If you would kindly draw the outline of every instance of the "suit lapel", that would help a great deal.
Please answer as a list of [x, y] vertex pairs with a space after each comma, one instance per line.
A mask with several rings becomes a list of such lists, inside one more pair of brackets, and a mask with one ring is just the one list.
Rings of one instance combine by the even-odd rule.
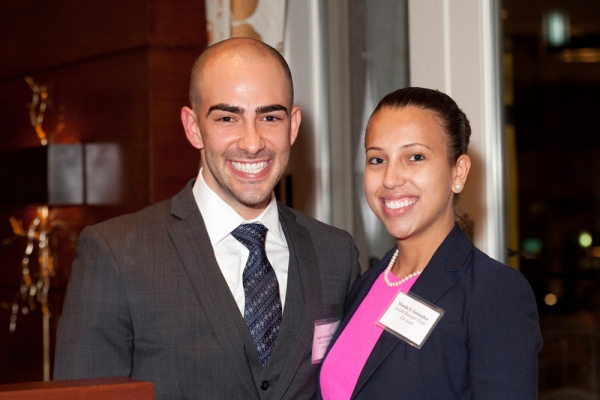
[[248, 392], [249, 397], [255, 399], [259, 398], [248, 362], [241, 362], [247, 360], [243, 341], [239, 334], [238, 327], [239, 310], [222, 275], [216, 260], [204, 222], [193, 197], [192, 190], [193, 181], [187, 184], [185, 189], [172, 199], [172, 215], [180, 221], [172, 226], [168, 230], [172, 241], [179, 254], [197, 297], [215, 333], [217, 339], [232, 361], [231, 365]]
[[[271, 398], [282, 398], [289, 387], [306, 354], [308, 347], [312, 345], [312, 335], [315, 320], [318, 318], [321, 306], [321, 283], [317, 259], [310, 235], [307, 229], [296, 222], [295, 215], [286, 207], [278, 203], [280, 218], [290, 251], [290, 266], [292, 262], [294, 256], [299, 271], [304, 312], [300, 320], [299, 328], [294, 337], [289, 339], [293, 341], [286, 354], [273, 354], [277, 357], [282, 357], [286, 360], [277, 385]], [[288, 307], [286, 299], [286, 308]]]
[[[410, 291], [431, 303], [435, 304], [453, 285], [446, 272], [461, 268], [472, 251], [473, 245], [466, 237], [457, 224], [436, 251], [427, 266]], [[352, 395], [354, 399], [362, 388], [381, 364], [397, 346], [409, 346], [407, 343], [386, 331], [384, 331], [372, 351], [360, 375]], [[368, 291], [379, 274], [375, 274], [367, 289], [361, 291], [361, 297], [357, 296], [356, 309], [368, 293]], [[392, 251], [377, 266], [381, 274], [389, 262]]]

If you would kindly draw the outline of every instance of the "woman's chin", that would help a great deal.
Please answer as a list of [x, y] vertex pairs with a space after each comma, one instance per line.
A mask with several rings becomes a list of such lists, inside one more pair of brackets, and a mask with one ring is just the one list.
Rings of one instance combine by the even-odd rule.
[[397, 240], [404, 240], [409, 238], [413, 235], [413, 231], [412, 227], [405, 224], [384, 224], [389, 234], [393, 236]]

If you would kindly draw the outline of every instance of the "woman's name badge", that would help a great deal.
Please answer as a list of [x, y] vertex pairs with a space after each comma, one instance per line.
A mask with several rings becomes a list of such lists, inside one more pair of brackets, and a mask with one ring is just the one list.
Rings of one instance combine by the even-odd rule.
[[416, 348], [420, 349], [423, 345], [443, 315], [445, 311], [410, 292], [399, 291], [388, 308], [376, 324], [392, 334], [405, 341]]
[[330, 342], [340, 324], [341, 319], [337, 318], [316, 320], [313, 338], [312, 355], [312, 364], [320, 363], [323, 359]]

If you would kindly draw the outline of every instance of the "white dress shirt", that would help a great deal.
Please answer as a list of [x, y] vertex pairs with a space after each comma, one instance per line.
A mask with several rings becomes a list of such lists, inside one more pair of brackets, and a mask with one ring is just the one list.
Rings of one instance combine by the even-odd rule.
[[201, 169], [193, 188], [193, 194], [204, 220], [217, 262], [242, 315], [244, 314], [245, 298], [242, 276], [249, 255], [249, 251], [245, 246], [232, 236], [231, 232], [243, 223], [259, 222], [268, 228], [265, 246], [268, 259], [274, 270], [278, 281], [281, 300], [283, 310], [286, 295], [289, 261], [289, 249], [280, 223], [277, 205], [273, 193], [270, 202], [266, 208], [259, 216], [251, 220], [246, 220], [241, 216], [206, 184], [203, 178]]

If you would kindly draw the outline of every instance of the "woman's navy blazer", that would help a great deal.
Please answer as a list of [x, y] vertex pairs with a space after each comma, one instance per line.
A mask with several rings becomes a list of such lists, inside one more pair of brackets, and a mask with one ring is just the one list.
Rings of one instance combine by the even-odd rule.
[[[542, 346], [536, 302], [529, 284], [520, 272], [490, 258], [475, 247], [456, 224], [413, 286], [411, 292], [443, 309], [445, 313], [421, 349], [415, 348], [385, 330], [376, 344], [359, 377], [351, 399], [512, 399], [537, 399], [537, 355]], [[340, 326], [332, 340], [331, 347], [369, 291], [374, 282], [387, 266], [395, 249], [394, 248], [373, 268], [361, 276], [351, 289]]]

